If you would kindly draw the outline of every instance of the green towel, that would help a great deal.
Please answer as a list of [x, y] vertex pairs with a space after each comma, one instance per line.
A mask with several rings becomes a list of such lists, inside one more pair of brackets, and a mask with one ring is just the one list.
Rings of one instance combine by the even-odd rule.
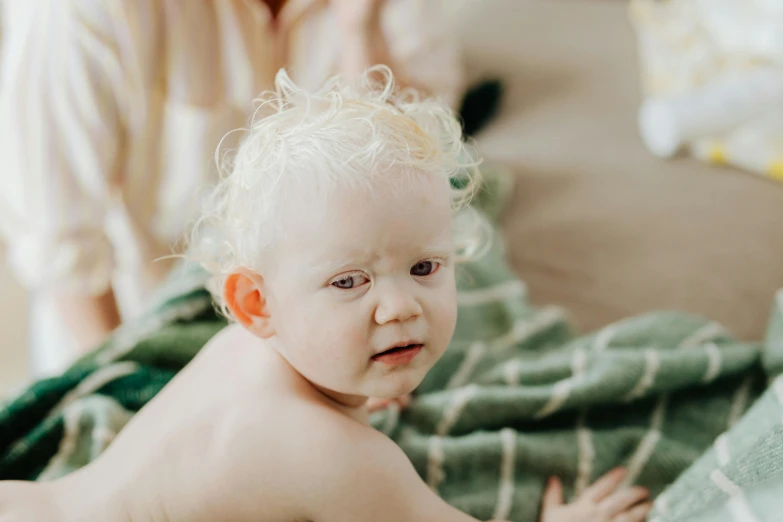
[[783, 520], [781, 496], [783, 496], [783, 374], [783, 290], [778, 292], [769, 325], [766, 348], [762, 356], [764, 366], [770, 378], [770, 384], [745, 415], [727, 432], [719, 436], [709, 450], [658, 498], [650, 520], [657, 522], [776, 522]]
[[[764, 392], [770, 379], [779, 373], [783, 359], [783, 316], [775, 313], [766, 345], [737, 342], [717, 323], [680, 313], [654, 313], [628, 319], [588, 335], [575, 335], [560, 308], [539, 308], [529, 305], [524, 284], [513, 275], [505, 261], [503, 243], [498, 235], [489, 254], [458, 271], [459, 321], [451, 347], [421, 385], [410, 407], [401, 413], [394, 408], [372, 416], [372, 424], [395, 440], [410, 458], [425, 482], [448, 502], [479, 519], [499, 518], [522, 522], [536, 521], [546, 476], [561, 476], [570, 497], [616, 465], [628, 465], [630, 481], [649, 487], [655, 495], [665, 491], [656, 508], [661, 521], [697, 520], [688, 514], [715, 508], [698, 520], [731, 520], [738, 490], [746, 492], [743, 505], [756, 510], [756, 520], [772, 520], [774, 492], [764, 485], [777, 479], [776, 491], [781, 490], [781, 408], [775, 386]], [[104, 345], [78, 362], [65, 375], [35, 383], [0, 410], [0, 478], [39, 480], [62, 476], [92, 461], [135, 412], [151, 399], [225, 323], [213, 311], [201, 271], [186, 264], [161, 292], [157, 304], [137, 322], [123, 326]], [[734, 487], [732, 500], [711, 477], [717, 468]], [[733, 426], [720, 452], [710, 449], [718, 436]]]

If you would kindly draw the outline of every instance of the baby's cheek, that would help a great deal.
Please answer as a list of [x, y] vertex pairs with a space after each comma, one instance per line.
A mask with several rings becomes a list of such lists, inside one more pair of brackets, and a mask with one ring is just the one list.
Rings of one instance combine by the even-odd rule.
[[356, 365], [357, 356], [364, 357], [364, 353], [368, 350], [365, 329], [359, 325], [355, 314], [337, 313], [332, 309], [322, 317], [313, 320], [308, 327], [309, 345], [316, 347], [318, 363], [329, 364], [337, 364], [349, 368]]
[[437, 309], [440, 315], [440, 322], [442, 323], [444, 330], [448, 331], [448, 335], [450, 336], [456, 325], [458, 311], [456, 287], [452, 286], [448, 286], [442, 290], [439, 303]]
[[458, 315], [457, 311], [456, 292], [446, 290], [444, 298], [434, 308], [435, 317], [433, 323], [436, 330], [434, 333], [438, 340], [443, 345], [440, 349], [444, 350], [451, 340], [455, 329]]
[[357, 317], [343, 316], [339, 316], [334, 319], [331, 325], [331, 329], [332, 338], [341, 346], [340, 350], [347, 356], [355, 356], [357, 351], [364, 351], [368, 349], [367, 342], [366, 328], [359, 322]]

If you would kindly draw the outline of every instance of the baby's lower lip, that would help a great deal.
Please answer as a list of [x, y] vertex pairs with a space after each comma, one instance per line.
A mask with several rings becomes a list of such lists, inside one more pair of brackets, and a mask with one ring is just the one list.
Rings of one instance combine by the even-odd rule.
[[408, 347], [399, 349], [389, 352], [378, 354], [372, 357], [373, 361], [393, 366], [404, 365], [410, 363], [419, 354], [423, 347], [421, 344], [416, 344]]

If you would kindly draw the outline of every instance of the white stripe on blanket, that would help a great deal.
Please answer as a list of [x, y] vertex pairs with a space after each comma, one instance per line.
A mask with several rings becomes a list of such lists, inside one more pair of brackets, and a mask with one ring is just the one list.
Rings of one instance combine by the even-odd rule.
[[444, 456], [441, 437], [435, 436], [431, 436], [428, 440], [427, 480], [428, 486], [437, 494], [440, 485], [445, 477], [442, 467], [444, 460]]
[[576, 497], [582, 494], [589, 485], [592, 473], [593, 462], [595, 458], [595, 451], [592, 439], [592, 432], [586, 426], [586, 410], [580, 414], [576, 429], [578, 449], [577, 475], [574, 488]]
[[508, 519], [513, 504], [514, 482], [514, 470], [516, 459], [516, 432], [510, 428], [505, 428], [500, 431], [500, 436], [502, 447], [502, 458], [500, 470], [500, 479], [497, 504], [492, 519]]
[[643, 374], [633, 389], [625, 397], [625, 402], [630, 402], [644, 396], [649, 389], [653, 387], [660, 365], [660, 357], [658, 351], [654, 349], [647, 349], [645, 352], [645, 362]]
[[747, 407], [750, 397], [750, 393], [754, 378], [753, 376], [749, 376], [744, 379], [742, 383], [736, 391], [732, 402], [729, 415], [728, 414], [727, 428], [733, 427], [744, 413]]
[[582, 377], [586, 366], [587, 354], [583, 347], [577, 347], [574, 351], [572, 358], [572, 376], [555, 383], [552, 394], [547, 402], [541, 410], [535, 414], [535, 418], [542, 418], [550, 415], [561, 408], [565, 403], [574, 387]]
[[487, 346], [481, 342], [476, 342], [470, 346], [461, 364], [451, 377], [446, 386], [446, 389], [453, 389], [463, 386], [470, 377], [473, 371], [480, 361], [484, 354]]
[[651, 416], [651, 423], [649, 429], [638, 446], [635, 452], [629, 460], [627, 467], [627, 473], [623, 483], [624, 486], [629, 486], [636, 482], [642, 471], [651, 458], [660, 439], [663, 422], [668, 405], [668, 395], [663, 395], [658, 401], [654, 410]]
[[472, 383], [471, 385], [458, 389], [452, 401], [444, 412], [436, 430], [436, 434], [441, 437], [445, 437], [448, 434], [459, 419], [459, 417], [467, 404], [475, 395], [480, 387]]
[[110, 365], [96, 370], [91, 374], [85, 378], [73, 389], [67, 393], [51, 411], [50, 416], [59, 414], [61, 410], [74, 401], [80, 398], [93, 393], [107, 384], [117, 379], [134, 373], [140, 368], [137, 363], [129, 361], [115, 363]]
[[68, 461], [77, 449], [77, 444], [79, 436], [81, 432], [81, 420], [83, 411], [81, 403], [76, 403], [62, 410], [63, 419], [63, 434], [56, 454], [50, 459], [45, 468], [38, 477], [38, 481], [45, 481], [51, 479], [50, 474], [54, 471], [60, 470]]
[[738, 522], [757, 522], [757, 518], [753, 513], [749, 506], [741, 488], [735, 484], [720, 470], [716, 469], [710, 474], [710, 478], [718, 488], [730, 497], [727, 503], [727, 505], [734, 519]]
[[720, 350], [715, 343], [709, 343], [704, 346], [706, 355], [708, 360], [708, 366], [702, 381], [705, 383], [710, 383], [719, 375], [722, 364], [722, 358]]

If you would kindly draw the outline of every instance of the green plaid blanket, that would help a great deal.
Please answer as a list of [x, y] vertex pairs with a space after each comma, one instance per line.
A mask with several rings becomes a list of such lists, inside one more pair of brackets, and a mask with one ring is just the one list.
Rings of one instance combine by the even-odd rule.
[[[653, 517], [660, 521], [780, 520], [774, 495], [783, 493], [783, 378], [772, 381], [783, 366], [783, 316], [778, 298], [765, 345], [736, 342], [716, 323], [680, 313], [654, 313], [625, 320], [588, 335], [575, 335], [560, 308], [538, 308], [529, 304], [524, 284], [514, 277], [505, 262], [502, 241], [498, 237], [486, 257], [463, 266], [459, 273], [459, 321], [452, 345], [420, 387], [410, 407], [401, 412], [393, 408], [373, 416], [373, 425], [401, 445], [426, 483], [450, 503], [480, 519], [498, 518], [521, 522], [536, 521], [546, 476], [562, 476], [568, 495], [574, 495], [616, 464], [629, 467], [628, 482], [646, 485], [658, 498]], [[120, 329], [101, 347], [81, 360], [62, 376], [36, 382], [0, 409], [0, 479], [44, 480], [64, 475], [97, 458], [132, 415], [159, 391], [225, 323], [215, 314], [203, 285], [204, 273], [186, 265], [172, 279], [146, 315]]]

